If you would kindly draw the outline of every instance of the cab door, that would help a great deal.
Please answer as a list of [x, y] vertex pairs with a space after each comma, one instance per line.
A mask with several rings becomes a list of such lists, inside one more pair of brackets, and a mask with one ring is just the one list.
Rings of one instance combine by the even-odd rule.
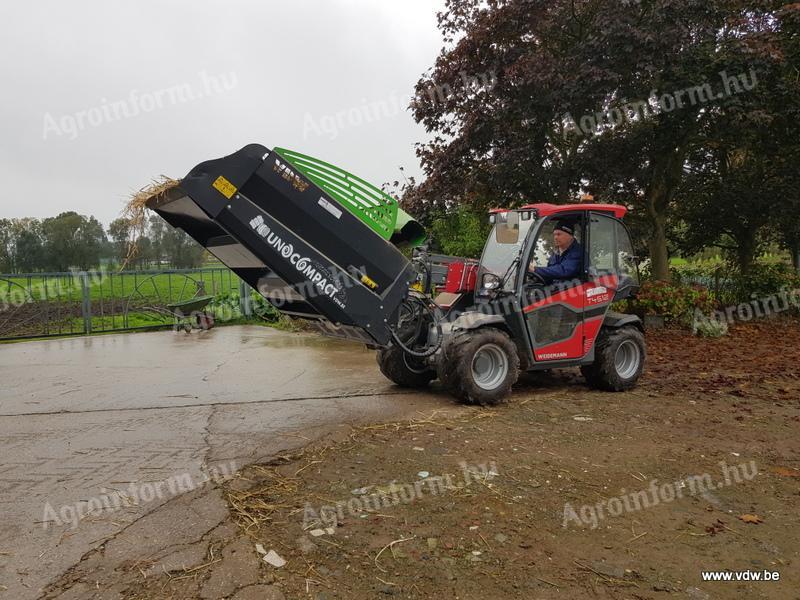
[[[573, 360], [584, 356], [584, 298], [586, 282], [584, 265], [579, 276], [573, 280], [545, 286], [527, 280], [523, 288], [522, 306], [533, 354], [536, 362], [556, 362]], [[560, 213], [546, 220], [539, 229], [528, 253], [526, 265], [532, 260], [541, 266], [546, 265], [548, 259], [555, 251], [552, 238], [554, 226], [558, 221], [566, 218], [574, 221], [577, 225], [575, 237], [576, 241], [585, 252], [585, 213], [571, 214]]]
[[583, 294], [584, 308], [584, 354], [588, 353], [594, 345], [602, 327], [606, 315], [614, 301], [628, 297], [638, 290], [639, 284], [637, 268], [629, 233], [623, 223], [610, 215], [605, 213], [592, 212], [589, 216], [587, 284]]

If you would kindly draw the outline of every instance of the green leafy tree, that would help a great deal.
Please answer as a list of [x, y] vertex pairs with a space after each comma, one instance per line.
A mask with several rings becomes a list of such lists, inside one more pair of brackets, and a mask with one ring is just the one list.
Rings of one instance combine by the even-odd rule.
[[165, 253], [164, 242], [165, 236], [169, 227], [161, 217], [157, 215], [151, 215], [148, 224], [146, 236], [149, 240], [149, 250], [147, 254], [149, 261], [153, 263], [157, 266], [166, 258]]
[[43, 248], [41, 222], [36, 219], [28, 218], [21, 219], [5, 219], [0, 222], [0, 261], [2, 265], [0, 272], [15, 273], [41, 271], [46, 267]]
[[12, 222], [8, 219], [0, 219], [0, 273], [11, 273], [13, 270], [13, 264], [12, 262], [14, 250], [14, 239], [12, 229]]
[[108, 229], [108, 234], [111, 244], [113, 257], [120, 265], [125, 260], [128, 254], [128, 249], [130, 241], [131, 232], [131, 228], [129, 220], [124, 218], [119, 218], [111, 222]]
[[205, 254], [205, 249], [197, 243], [183, 231], [171, 228], [167, 228], [164, 232], [161, 243], [168, 261], [175, 267], [181, 269], [197, 268], [203, 265]]
[[441, 250], [445, 254], [473, 258], [480, 257], [485, 244], [490, 227], [487, 215], [482, 212], [478, 212], [467, 207], [460, 207], [447, 214], [440, 214], [433, 217], [430, 229], [433, 234], [433, 241]]
[[15, 272], [35, 272], [44, 270], [48, 268], [43, 238], [42, 223], [36, 219], [27, 218], [15, 220], [14, 255], [13, 263]]
[[60, 214], [56, 217], [45, 219], [42, 223], [42, 231], [44, 240], [45, 260], [53, 270], [64, 271], [74, 267], [82, 269], [88, 269], [97, 267], [104, 247], [107, 241], [103, 226], [93, 217], [87, 217], [71, 211]]

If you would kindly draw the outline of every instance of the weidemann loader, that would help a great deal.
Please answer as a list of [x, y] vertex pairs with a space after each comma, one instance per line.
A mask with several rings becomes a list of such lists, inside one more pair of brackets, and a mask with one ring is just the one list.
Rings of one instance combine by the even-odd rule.
[[[521, 372], [579, 366], [590, 387], [611, 391], [631, 389], [641, 375], [646, 353], [642, 324], [636, 316], [611, 312], [612, 302], [634, 296], [640, 286], [629, 233], [623, 223], [626, 207], [591, 203], [563, 205], [533, 204], [519, 208], [493, 210], [489, 216], [493, 226], [480, 261], [450, 260], [444, 288], [433, 297], [432, 264], [426, 250], [417, 248], [424, 240], [424, 230], [388, 194], [341, 169], [297, 152], [251, 144], [224, 158], [200, 163], [177, 186], [151, 197], [146, 204], [173, 226], [186, 232], [283, 313], [306, 320], [323, 334], [358, 341], [376, 350], [381, 372], [401, 387], [423, 387], [438, 378], [457, 398], [470, 403], [493, 404], [505, 399]], [[580, 274], [568, 281], [546, 281], [529, 264], [545, 265], [552, 252], [552, 230], [567, 221], [584, 256]], [[397, 248], [403, 245], [415, 247], [411, 261]]]

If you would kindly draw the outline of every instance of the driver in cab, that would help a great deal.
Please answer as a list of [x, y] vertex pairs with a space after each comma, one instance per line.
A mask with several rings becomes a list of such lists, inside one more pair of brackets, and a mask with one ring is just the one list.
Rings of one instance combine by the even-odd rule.
[[547, 266], [537, 266], [534, 259], [529, 265], [528, 271], [548, 285], [557, 282], [568, 281], [580, 277], [583, 258], [583, 251], [582, 247], [575, 238], [575, 225], [570, 222], [561, 221], [554, 227], [553, 238], [556, 249], [549, 258]]

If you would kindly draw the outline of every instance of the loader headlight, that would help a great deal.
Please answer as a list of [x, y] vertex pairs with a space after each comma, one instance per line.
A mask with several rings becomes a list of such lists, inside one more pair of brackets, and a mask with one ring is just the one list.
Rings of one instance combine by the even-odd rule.
[[485, 290], [495, 290], [499, 288], [501, 284], [500, 278], [496, 275], [492, 273], [484, 273], [482, 280], [482, 288]]

